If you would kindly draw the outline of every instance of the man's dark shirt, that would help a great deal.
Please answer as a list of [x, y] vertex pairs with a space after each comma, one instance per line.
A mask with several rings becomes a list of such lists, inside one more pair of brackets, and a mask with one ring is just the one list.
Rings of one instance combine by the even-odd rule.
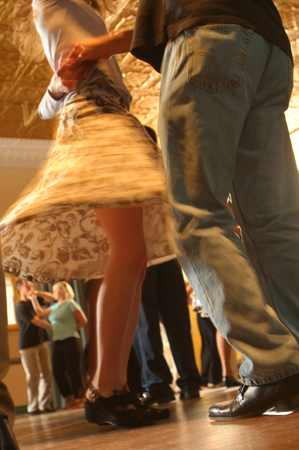
[[160, 71], [164, 52], [167, 42], [174, 39], [183, 30], [197, 26], [220, 24], [235, 24], [254, 30], [270, 42], [278, 46], [288, 55], [292, 58], [292, 54], [289, 40], [284, 30], [280, 16], [272, 0], [139, 0], [137, 16], [131, 49], [132, 55], [151, 64], [156, 70]]
[[[46, 330], [31, 323], [32, 318], [36, 316], [36, 314], [33, 308], [31, 301], [19, 301], [19, 302], [16, 308], [16, 317], [19, 327], [19, 348], [20, 350], [36, 346], [49, 339], [48, 338]], [[38, 296], [38, 300], [41, 305], [43, 305], [43, 299]]]

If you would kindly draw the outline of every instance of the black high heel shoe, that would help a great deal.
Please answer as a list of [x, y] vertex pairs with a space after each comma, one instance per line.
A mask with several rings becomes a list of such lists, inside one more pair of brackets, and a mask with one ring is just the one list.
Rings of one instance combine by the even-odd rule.
[[232, 387], [236, 387], [241, 385], [241, 383], [232, 376], [226, 376], [222, 378], [222, 380], [225, 386], [229, 388]]
[[[136, 395], [124, 390], [117, 392], [112, 396], [107, 398], [101, 397], [99, 393], [91, 386], [90, 391], [91, 398], [92, 396], [95, 401], [93, 402], [87, 399], [85, 403], [85, 411], [86, 421], [88, 422], [100, 424], [111, 424], [118, 427], [122, 427], [126, 428], [147, 426], [152, 425], [160, 418], [160, 410], [156, 410], [147, 406], [140, 402]], [[133, 409], [127, 408], [131, 405], [135, 408]], [[168, 410], [168, 417], [170, 416], [170, 412]], [[164, 418], [166, 418], [165, 413], [164, 414]]]

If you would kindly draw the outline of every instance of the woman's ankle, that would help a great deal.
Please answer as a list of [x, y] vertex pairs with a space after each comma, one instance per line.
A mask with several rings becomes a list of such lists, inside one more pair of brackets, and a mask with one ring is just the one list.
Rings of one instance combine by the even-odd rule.
[[113, 390], [109, 389], [103, 390], [98, 388], [91, 384], [87, 391], [86, 392], [86, 397], [89, 401], [93, 402], [98, 398], [107, 398], [111, 397], [116, 394], [121, 395], [130, 392], [127, 382], [126, 382], [120, 390], [115, 389]]

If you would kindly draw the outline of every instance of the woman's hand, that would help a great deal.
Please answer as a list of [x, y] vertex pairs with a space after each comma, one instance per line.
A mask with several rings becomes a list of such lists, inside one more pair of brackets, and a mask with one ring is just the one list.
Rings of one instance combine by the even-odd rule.
[[56, 100], [60, 100], [67, 92], [66, 87], [63, 86], [61, 79], [55, 72], [51, 79], [50, 86], [49, 84], [48, 90], [52, 98], [53, 98]]
[[73, 312], [73, 316], [74, 316], [77, 322], [76, 327], [76, 329], [77, 331], [87, 324], [88, 320], [86, 316], [83, 311], [77, 310]]

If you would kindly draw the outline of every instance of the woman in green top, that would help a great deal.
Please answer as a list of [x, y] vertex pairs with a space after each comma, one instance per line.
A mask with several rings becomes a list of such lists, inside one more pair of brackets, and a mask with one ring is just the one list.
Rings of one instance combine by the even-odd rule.
[[[84, 406], [82, 366], [82, 347], [80, 337], [78, 330], [87, 323], [87, 319], [79, 304], [74, 301], [74, 293], [70, 285], [66, 282], [62, 281], [54, 284], [52, 289], [53, 295], [47, 292], [35, 291], [31, 298], [32, 303], [37, 315], [48, 319], [52, 325], [54, 346], [52, 357], [52, 364], [53, 374], [59, 389], [60, 393], [67, 401], [65, 408], [77, 407]], [[36, 295], [41, 296], [47, 300], [58, 301], [46, 309], [42, 309], [36, 299]]]

